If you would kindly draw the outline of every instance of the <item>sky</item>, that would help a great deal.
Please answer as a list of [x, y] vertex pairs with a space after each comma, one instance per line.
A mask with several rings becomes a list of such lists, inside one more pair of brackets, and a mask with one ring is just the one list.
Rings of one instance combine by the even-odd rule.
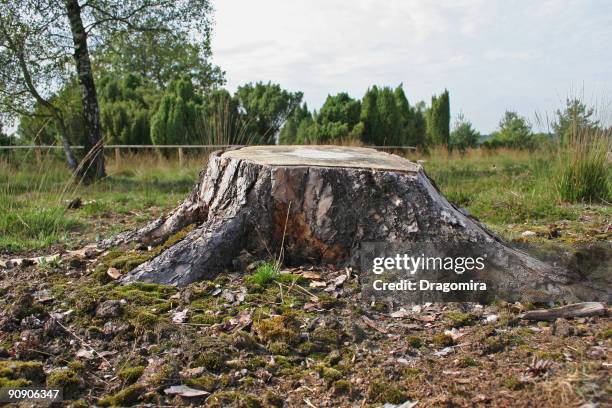
[[226, 71], [227, 87], [233, 91], [238, 85], [253, 81], [272, 81], [291, 91], [302, 91], [310, 109], [319, 109], [329, 93], [348, 92], [353, 98], [361, 98], [370, 85], [403, 86], [411, 105], [423, 99], [429, 104], [432, 95], [449, 89], [453, 119], [461, 112], [484, 134], [495, 130], [504, 111], [511, 109], [528, 118], [536, 129], [545, 130], [545, 123], [563, 103], [568, 94], [580, 96], [587, 102], [600, 106], [612, 97], [612, 0], [552, 1], [466, 0], [429, 1], [421, 0], [214, 0], [215, 20], [212, 43], [214, 62]]

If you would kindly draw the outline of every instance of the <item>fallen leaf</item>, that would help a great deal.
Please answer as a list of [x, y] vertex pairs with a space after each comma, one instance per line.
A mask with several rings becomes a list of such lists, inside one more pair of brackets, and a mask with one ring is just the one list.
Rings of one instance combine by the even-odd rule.
[[436, 320], [436, 316], [434, 315], [424, 315], [420, 316], [415, 316], [415, 319], [424, 322], [432, 322]]
[[440, 357], [443, 357], [450, 354], [454, 352], [454, 348], [452, 347], [446, 347], [441, 350], [433, 353], [433, 355]]
[[207, 370], [203, 367], [196, 367], [194, 368], [190, 368], [182, 370], [179, 374], [180, 374], [181, 378], [188, 379], [198, 377], [202, 375]]
[[182, 397], [188, 397], [186, 398], [196, 397], [200, 397], [205, 396], [210, 394], [209, 392], [202, 390], [195, 389], [185, 385], [176, 385], [168, 388], [163, 391], [167, 395], [178, 395]]
[[76, 357], [79, 358], [89, 359], [89, 360], [94, 358], [94, 354], [93, 350], [83, 348], [79, 350], [78, 350], [76, 354]]
[[115, 280], [121, 277], [121, 273], [117, 268], [111, 267], [107, 270], [107, 275], [113, 279]]
[[384, 328], [380, 327], [369, 318], [366, 316], [362, 316], [362, 320], [363, 320], [365, 324], [377, 331], [381, 332], [382, 333], [388, 333], [388, 330]]
[[391, 313], [390, 316], [394, 318], [403, 318], [410, 317], [411, 315], [411, 313], [403, 309], [401, 309]]
[[176, 311], [172, 316], [172, 321], [175, 323], [180, 324], [184, 323], [187, 319], [188, 308], [183, 309], [185, 310], [180, 311]]
[[301, 274], [303, 278], [310, 280], [321, 280], [321, 276], [318, 273], [310, 271], [305, 271]]

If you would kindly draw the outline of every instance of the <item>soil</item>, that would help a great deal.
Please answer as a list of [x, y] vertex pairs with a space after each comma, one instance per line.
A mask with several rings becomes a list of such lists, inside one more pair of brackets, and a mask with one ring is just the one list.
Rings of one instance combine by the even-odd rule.
[[267, 278], [260, 271], [261, 261], [244, 254], [235, 262], [237, 272], [222, 273], [216, 280], [193, 283], [183, 288], [141, 283], [120, 286], [115, 279], [164, 249], [139, 247], [96, 253], [65, 253], [59, 261], [0, 270], [0, 387], [40, 386], [64, 388], [64, 406], [164, 406], [283, 407], [391, 407], [411, 401], [418, 407], [493, 406], [508, 407], [610, 405], [612, 392], [611, 371], [612, 322], [609, 315], [551, 322], [531, 322], [519, 318], [527, 310], [548, 305], [494, 303], [490, 305], [468, 304], [429, 304], [413, 306], [374, 303], [362, 298], [359, 277], [351, 270], [328, 267], [306, 267], [289, 269]]

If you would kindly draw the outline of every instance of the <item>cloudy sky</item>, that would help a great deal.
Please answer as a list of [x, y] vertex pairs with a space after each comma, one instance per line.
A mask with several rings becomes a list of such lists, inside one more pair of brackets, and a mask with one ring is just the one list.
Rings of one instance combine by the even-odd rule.
[[213, 43], [214, 61], [225, 70], [229, 89], [234, 90], [240, 83], [271, 80], [290, 90], [301, 90], [310, 108], [319, 108], [328, 94], [345, 91], [359, 99], [371, 84], [395, 86], [402, 82], [411, 103], [421, 100], [429, 101], [432, 94], [447, 88], [450, 92], [453, 118], [462, 111], [484, 134], [494, 130], [504, 110], [513, 109], [535, 122], [536, 112], [543, 117], [555, 111], [569, 93], [584, 95], [585, 100], [595, 103], [612, 96], [612, 0], [552, 0], [548, 1], [470, 0], [427, 1], [420, 0], [212, 0], [216, 10]]

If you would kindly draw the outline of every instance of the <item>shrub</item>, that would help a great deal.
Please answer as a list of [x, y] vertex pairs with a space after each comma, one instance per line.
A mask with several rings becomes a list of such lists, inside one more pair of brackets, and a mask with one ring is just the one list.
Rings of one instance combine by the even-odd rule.
[[610, 131], [596, 128], [580, 128], [576, 126], [570, 134], [561, 150], [560, 174], [557, 186], [558, 193], [561, 200], [571, 202], [611, 201], [611, 177], [612, 173], [607, 162], [607, 152], [612, 147]]

